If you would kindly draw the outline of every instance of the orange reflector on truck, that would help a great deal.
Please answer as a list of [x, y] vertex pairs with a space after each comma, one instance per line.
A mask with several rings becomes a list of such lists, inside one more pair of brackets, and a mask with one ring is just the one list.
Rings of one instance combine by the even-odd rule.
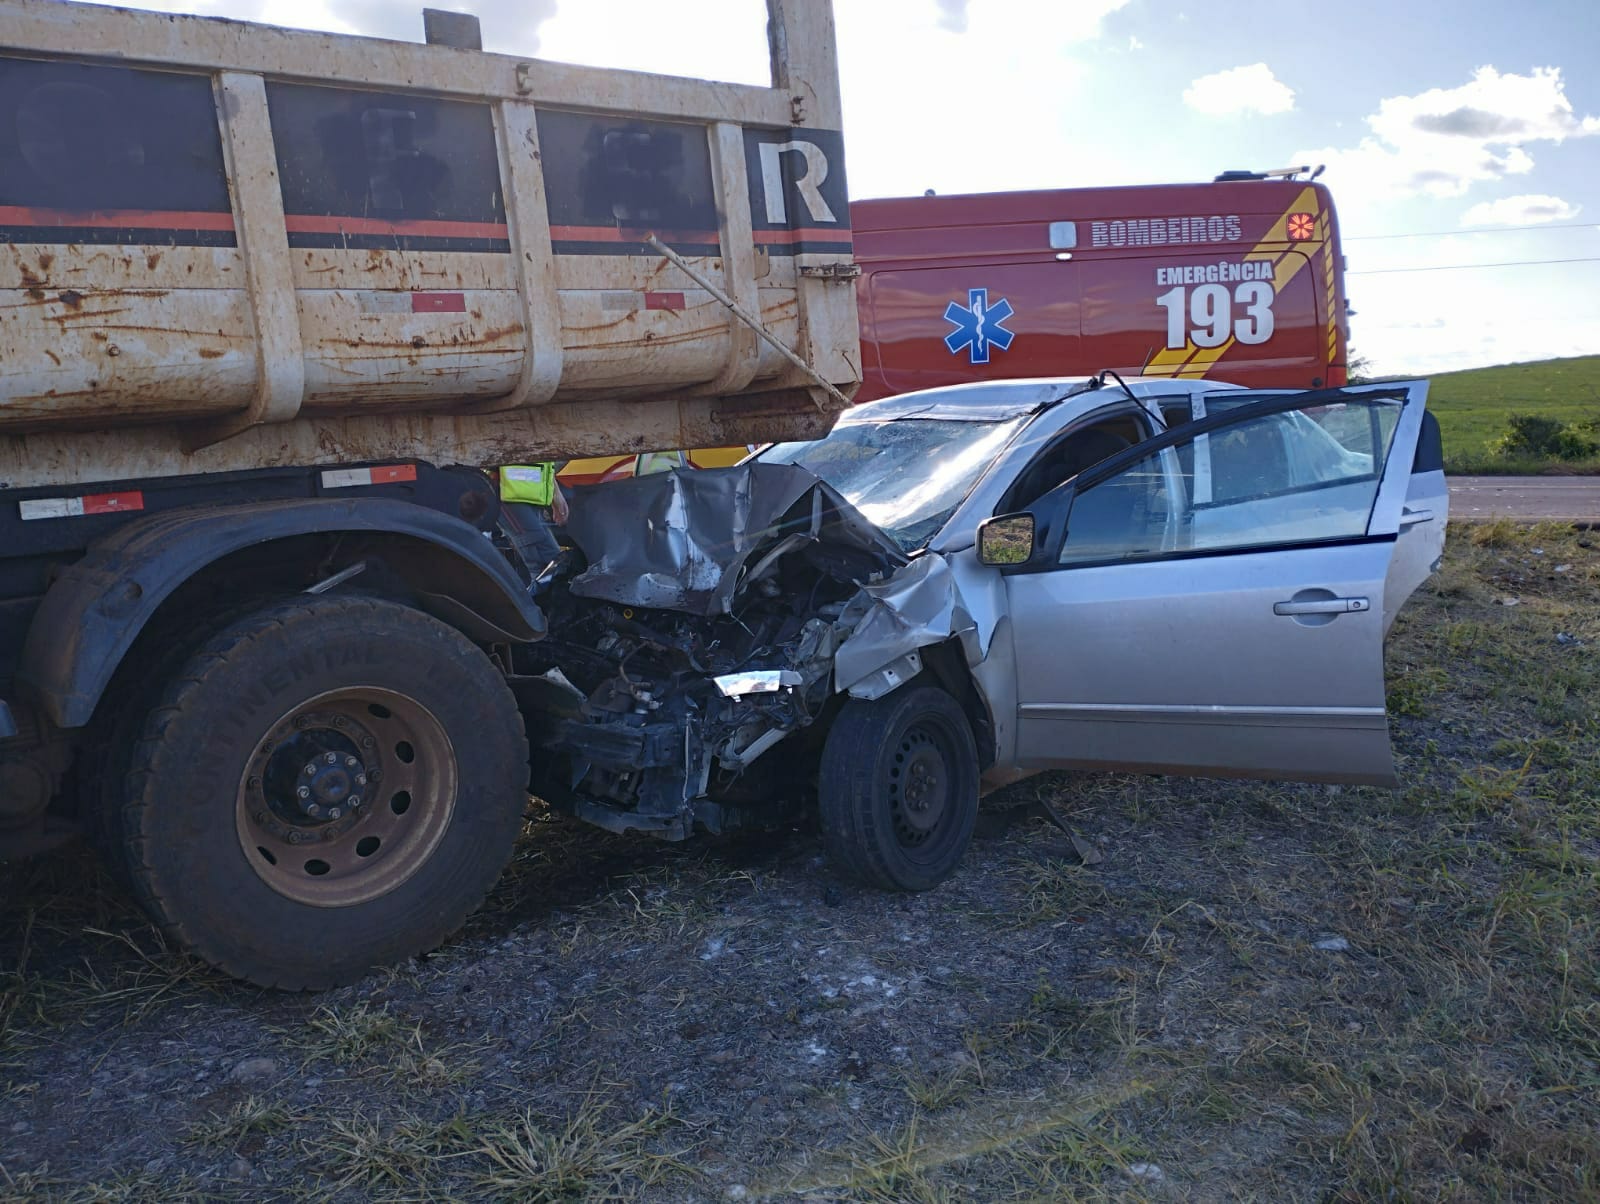
[[23, 500], [18, 503], [21, 520], [31, 520], [105, 514], [123, 512], [140, 511], [144, 509], [144, 500], [141, 490], [71, 497]]
[[1309, 240], [1314, 237], [1315, 229], [1315, 220], [1313, 214], [1302, 212], [1296, 212], [1288, 216], [1286, 228], [1289, 240], [1300, 241]]
[[321, 473], [321, 483], [324, 488], [336, 488], [377, 485], [417, 480], [417, 470], [415, 465], [403, 464], [370, 467], [366, 468], [328, 470]]

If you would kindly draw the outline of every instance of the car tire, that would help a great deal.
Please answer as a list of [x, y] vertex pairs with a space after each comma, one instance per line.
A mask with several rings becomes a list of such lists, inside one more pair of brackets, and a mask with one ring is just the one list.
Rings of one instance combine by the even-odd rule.
[[235, 622], [201, 645], [177, 674], [147, 717], [130, 758], [122, 820], [128, 873], [140, 901], [173, 940], [230, 975], [259, 985], [285, 989], [319, 989], [351, 982], [374, 968], [432, 949], [444, 941], [482, 901], [511, 856], [527, 804], [528, 746], [513, 694], [486, 655], [452, 627], [408, 607], [382, 600], [349, 596], [289, 600]]
[[849, 699], [834, 719], [824, 744], [819, 777], [819, 810], [825, 845], [833, 862], [849, 876], [869, 885], [892, 891], [924, 891], [939, 885], [955, 870], [970, 843], [978, 811], [979, 770], [975, 743], [968, 719], [951, 695], [934, 686], [905, 688], [878, 700]]

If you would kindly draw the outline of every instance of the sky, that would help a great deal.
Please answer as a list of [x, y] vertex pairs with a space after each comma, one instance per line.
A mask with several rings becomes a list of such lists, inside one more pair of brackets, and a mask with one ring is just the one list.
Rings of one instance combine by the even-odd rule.
[[[1207, 180], [1224, 169], [1324, 165], [1344, 231], [1353, 350], [1381, 374], [1415, 374], [1600, 351], [1600, 16], [1593, 0], [1351, 0], [1313, 5], [1252, 0], [836, 0], [849, 181], [854, 198]], [[485, 48], [519, 55], [764, 84], [768, 81], [763, 0], [432, 0], [482, 17]], [[422, 0], [154, 0], [133, 6], [230, 16], [309, 28], [420, 41]]]

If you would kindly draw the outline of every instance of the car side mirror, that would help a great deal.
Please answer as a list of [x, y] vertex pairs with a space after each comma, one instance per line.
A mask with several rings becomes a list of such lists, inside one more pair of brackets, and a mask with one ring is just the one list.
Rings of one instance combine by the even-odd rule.
[[981, 564], [998, 567], [1020, 565], [1031, 559], [1034, 550], [1035, 520], [1031, 513], [996, 516], [979, 525], [977, 537], [978, 558]]

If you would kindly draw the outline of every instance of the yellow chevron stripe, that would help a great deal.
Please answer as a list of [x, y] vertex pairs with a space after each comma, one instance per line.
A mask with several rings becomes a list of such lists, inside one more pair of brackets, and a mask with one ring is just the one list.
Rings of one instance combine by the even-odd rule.
[[[1247, 260], [1275, 260], [1273, 284], [1275, 297], [1311, 261], [1311, 255], [1296, 253], [1301, 250], [1322, 249], [1328, 247], [1326, 216], [1317, 210], [1316, 190], [1308, 186], [1295, 199], [1252, 250], [1243, 257]], [[1216, 348], [1200, 348], [1190, 340], [1183, 349], [1167, 349], [1153, 358], [1143, 375], [1193, 379], [1201, 379], [1236, 342], [1232, 335]], [[1288, 219], [1293, 213], [1309, 211], [1319, 212], [1318, 238], [1290, 244], [1287, 233]], [[1271, 243], [1288, 244], [1290, 249], [1281, 251], [1266, 249]]]
[[1334, 252], [1331, 234], [1331, 216], [1325, 211], [1319, 215], [1318, 229], [1323, 246], [1322, 251], [1325, 277], [1324, 284], [1324, 301], [1327, 318], [1327, 349], [1326, 360], [1330, 365], [1335, 361], [1338, 350], [1338, 317], [1334, 311], [1336, 300], [1334, 275], [1336, 266], [1333, 258]]

